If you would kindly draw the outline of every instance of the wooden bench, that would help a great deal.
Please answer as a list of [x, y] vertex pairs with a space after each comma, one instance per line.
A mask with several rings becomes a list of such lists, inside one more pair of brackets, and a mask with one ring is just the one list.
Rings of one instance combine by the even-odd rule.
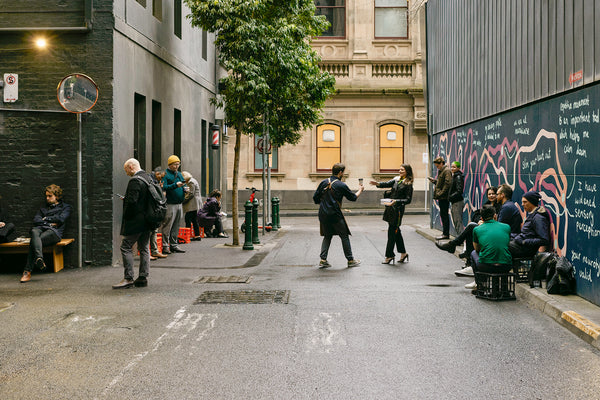
[[[71, 238], [67, 239], [63, 239], [57, 243], [51, 246], [43, 247], [43, 253], [52, 253], [53, 257], [53, 266], [54, 272], [58, 272], [64, 268], [63, 246], [64, 247], [74, 242], [74, 239]], [[29, 242], [9, 242], [7, 243], [0, 243], [0, 254], [15, 254], [28, 253], [29, 249]]]

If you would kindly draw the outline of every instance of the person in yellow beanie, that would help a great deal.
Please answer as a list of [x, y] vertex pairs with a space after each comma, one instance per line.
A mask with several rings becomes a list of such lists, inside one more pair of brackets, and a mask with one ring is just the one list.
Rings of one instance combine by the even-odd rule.
[[165, 221], [162, 226], [163, 250], [163, 254], [178, 253], [186, 252], [178, 247], [178, 236], [180, 221], [183, 215], [182, 203], [184, 202], [186, 185], [183, 176], [178, 170], [181, 164], [179, 157], [175, 155], [171, 155], [167, 160], [168, 166], [166, 173], [162, 180], [163, 184], [163, 189], [166, 193], [167, 203], [167, 215]]

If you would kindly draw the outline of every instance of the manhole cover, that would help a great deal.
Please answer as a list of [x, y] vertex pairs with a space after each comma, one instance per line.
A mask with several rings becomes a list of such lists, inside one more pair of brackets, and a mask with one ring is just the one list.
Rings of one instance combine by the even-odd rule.
[[202, 276], [193, 282], [196, 283], [249, 283], [253, 276]]
[[286, 290], [240, 290], [238, 291], [206, 291], [200, 295], [194, 303], [195, 304], [204, 304], [208, 303], [219, 304], [287, 304], [289, 301], [289, 297], [290, 291]]

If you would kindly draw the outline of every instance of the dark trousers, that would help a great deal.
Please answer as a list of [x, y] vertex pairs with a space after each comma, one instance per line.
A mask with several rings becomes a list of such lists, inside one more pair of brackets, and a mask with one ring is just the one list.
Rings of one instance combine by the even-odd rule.
[[458, 246], [464, 243], [466, 244], [466, 253], [469, 254], [474, 250], [473, 243], [473, 229], [479, 225], [477, 223], [471, 222], [465, 228], [462, 233], [450, 242], [455, 245]]
[[[348, 261], [353, 260], [353, 257], [349, 237], [346, 233], [342, 235], [339, 235], [341, 240], [344, 253], [345, 256]], [[329, 249], [333, 235], [325, 235], [323, 238], [320, 255], [320, 257], [323, 261], [327, 259]]]
[[509, 243], [509, 250], [513, 258], [525, 258], [532, 257], [537, 253], [538, 247], [530, 247], [518, 244], [514, 241], [512, 239]]
[[450, 204], [449, 200], [438, 199], [438, 201], [440, 212], [440, 219], [441, 217], [443, 235], [445, 236], [449, 236], [450, 223], [449, 212], [449, 208]]
[[492, 264], [484, 263], [480, 262], [479, 255], [474, 249], [471, 253], [471, 263], [475, 277], [477, 283], [477, 277], [476, 272], [492, 273], [508, 273], [514, 267], [510, 264]]
[[43, 258], [43, 247], [52, 245], [59, 242], [60, 238], [50, 229], [44, 230], [38, 227], [31, 228], [31, 236], [27, 261], [24, 271], [32, 272], [34, 265], [35, 261], [39, 258]]
[[185, 223], [186, 227], [193, 227], [194, 235], [195, 236], [199, 236], [200, 234], [199, 226], [198, 221], [197, 214], [197, 210], [192, 210], [194, 211], [190, 211], [185, 214]]
[[394, 250], [394, 244], [399, 253], [406, 253], [406, 251], [401, 231], [399, 227], [396, 229], [395, 223], [393, 224], [388, 224], [387, 241], [385, 253], [385, 257], [390, 258], [395, 257]]

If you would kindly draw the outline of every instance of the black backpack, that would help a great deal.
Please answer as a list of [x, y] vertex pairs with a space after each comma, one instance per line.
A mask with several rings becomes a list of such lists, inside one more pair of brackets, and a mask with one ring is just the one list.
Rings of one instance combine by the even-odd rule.
[[148, 226], [152, 230], [156, 229], [161, 225], [167, 214], [167, 202], [160, 185], [150, 178], [147, 180], [138, 175], [134, 177], [144, 182], [147, 186], [149, 193], [146, 209], [144, 213], [145, 220]]
[[530, 287], [534, 287], [534, 281], [540, 281], [546, 279], [548, 283], [547, 276], [553, 273], [558, 257], [556, 254], [549, 252], [540, 252], [535, 255], [532, 260], [530, 269], [528, 273], [528, 279]]
[[557, 260], [554, 272], [550, 271], [551, 275], [547, 276], [547, 292], [550, 294], [557, 294], [566, 295], [575, 293], [576, 283], [574, 268], [567, 258], [560, 256]]

